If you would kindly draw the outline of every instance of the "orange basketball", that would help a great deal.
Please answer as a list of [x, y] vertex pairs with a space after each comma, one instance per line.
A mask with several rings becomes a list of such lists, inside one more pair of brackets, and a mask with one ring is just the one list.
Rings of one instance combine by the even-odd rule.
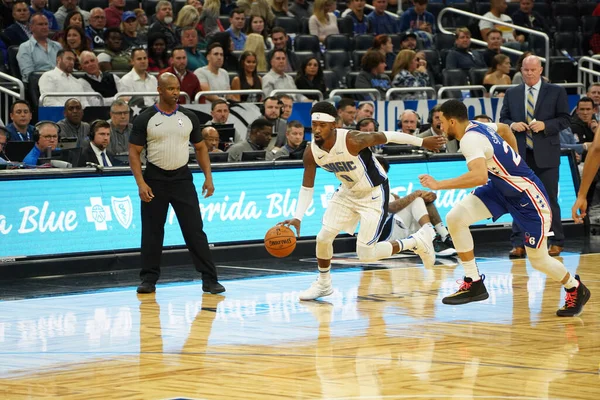
[[264, 240], [266, 249], [272, 256], [280, 258], [289, 256], [294, 250], [296, 246], [296, 236], [292, 230], [289, 227], [281, 225], [277, 225], [267, 231]]

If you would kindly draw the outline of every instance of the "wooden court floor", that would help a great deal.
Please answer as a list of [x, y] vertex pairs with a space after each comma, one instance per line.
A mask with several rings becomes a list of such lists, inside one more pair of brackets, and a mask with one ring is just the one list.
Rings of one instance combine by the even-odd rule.
[[579, 273], [593, 295], [580, 318], [561, 319], [554, 314], [564, 300], [560, 285], [534, 270], [524, 261], [488, 258], [479, 261], [490, 296], [485, 302], [454, 307], [441, 304], [441, 298], [454, 291], [463, 271], [451, 262], [428, 270], [410, 260], [396, 259], [365, 269], [350, 265], [333, 273], [334, 294], [320, 302], [297, 302], [296, 295], [313, 281], [315, 274], [286, 273], [277, 276], [223, 282], [227, 288], [226, 296], [202, 295], [199, 283], [160, 285], [155, 295], [137, 295], [131, 287], [85, 294], [0, 302], [0, 399], [324, 399], [491, 399], [600, 399], [600, 255], [569, 254], [562, 258], [570, 271]]

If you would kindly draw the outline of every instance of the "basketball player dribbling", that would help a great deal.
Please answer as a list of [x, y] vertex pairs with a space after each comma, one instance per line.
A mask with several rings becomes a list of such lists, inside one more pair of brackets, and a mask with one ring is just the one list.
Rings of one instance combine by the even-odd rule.
[[330, 200], [323, 218], [322, 227], [316, 238], [316, 253], [318, 264], [319, 276], [309, 289], [299, 295], [300, 300], [313, 300], [333, 293], [330, 272], [331, 259], [333, 255], [333, 241], [340, 231], [354, 233], [359, 222], [360, 226], [357, 239], [357, 255], [361, 261], [370, 262], [388, 257], [405, 249], [411, 249], [420, 256], [426, 266], [432, 266], [435, 262], [435, 254], [432, 242], [436, 232], [431, 224], [426, 225], [413, 235], [405, 239], [388, 242], [377, 242], [386, 220], [389, 197], [389, 186], [386, 174], [369, 147], [387, 143], [410, 144], [432, 150], [438, 150], [446, 141], [443, 137], [428, 137], [424, 139], [398, 132], [387, 132], [367, 133], [336, 128], [337, 111], [330, 102], [318, 102], [311, 109], [313, 141], [306, 149], [303, 156], [304, 172], [302, 185], [293, 219], [281, 222], [281, 224], [295, 227], [297, 235], [300, 236], [301, 219], [312, 202], [317, 165], [329, 172], [335, 173], [341, 184]]
[[464, 280], [457, 292], [444, 298], [442, 303], [454, 305], [487, 299], [489, 295], [484, 285], [485, 275], [480, 275], [475, 261], [473, 239], [468, 226], [477, 221], [490, 218], [496, 220], [508, 212], [524, 233], [527, 255], [533, 267], [561, 283], [566, 289], [565, 305], [556, 312], [558, 316], [568, 317], [577, 316], [582, 313], [583, 307], [590, 297], [590, 292], [580, 280], [578, 275], [572, 276], [563, 264], [548, 254], [547, 239], [551, 224], [551, 212], [546, 191], [540, 180], [519, 156], [516, 139], [508, 125], [469, 121], [466, 105], [457, 100], [448, 100], [441, 105], [442, 130], [449, 139], [459, 139], [462, 153], [465, 157], [469, 171], [459, 177], [437, 182], [431, 175], [420, 175], [421, 185], [433, 190], [478, 188], [453, 207], [446, 217], [447, 225], [465, 270]]

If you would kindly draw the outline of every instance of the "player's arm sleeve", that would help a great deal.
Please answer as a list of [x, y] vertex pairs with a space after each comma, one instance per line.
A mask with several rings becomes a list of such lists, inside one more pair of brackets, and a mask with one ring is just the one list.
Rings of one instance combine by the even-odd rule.
[[486, 159], [484, 148], [491, 146], [489, 142], [486, 138], [481, 135], [477, 134], [473, 134], [469, 135], [465, 135], [460, 143], [462, 152], [468, 165], [473, 159], [482, 158]]

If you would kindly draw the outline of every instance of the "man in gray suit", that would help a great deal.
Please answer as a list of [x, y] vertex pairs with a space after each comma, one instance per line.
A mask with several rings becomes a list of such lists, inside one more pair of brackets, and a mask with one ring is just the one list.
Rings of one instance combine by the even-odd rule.
[[[529, 56], [524, 59], [521, 70], [523, 78], [523, 83], [516, 87], [508, 89], [505, 95], [500, 117], [500, 122], [508, 124], [515, 133], [517, 140], [520, 156], [541, 180], [548, 194], [552, 211], [552, 229], [554, 236], [549, 238], [550, 248], [549, 252], [551, 256], [558, 256], [564, 247], [564, 234], [560, 214], [560, 208], [557, 202], [560, 158], [560, 131], [568, 127], [570, 123], [569, 116], [568, 98], [565, 89], [546, 82], [541, 79], [543, 69], [540, 59], [536, 56]], [[525, 250], [523, 244], [523, 234], [517, 226], [513, 223], [513, 233], [511, 237], [513, 249], [510, 253], [510, 258], [520, 258], [525, 257]], [[522, 160], [515, 160], [516, 164]]]
[[[441, 130], [441, 104], [439, 104], [430, 109], [430, 117], [431, 127], [417, 135], [418, 137], [423, 138], [431, 136], [443, 136], [443, 132]], [[457, 153], [459, 148], [458, 146], [458, 142], [456, 139], [448, 140], [446, 144], [439, 150], [448, 153]]]

